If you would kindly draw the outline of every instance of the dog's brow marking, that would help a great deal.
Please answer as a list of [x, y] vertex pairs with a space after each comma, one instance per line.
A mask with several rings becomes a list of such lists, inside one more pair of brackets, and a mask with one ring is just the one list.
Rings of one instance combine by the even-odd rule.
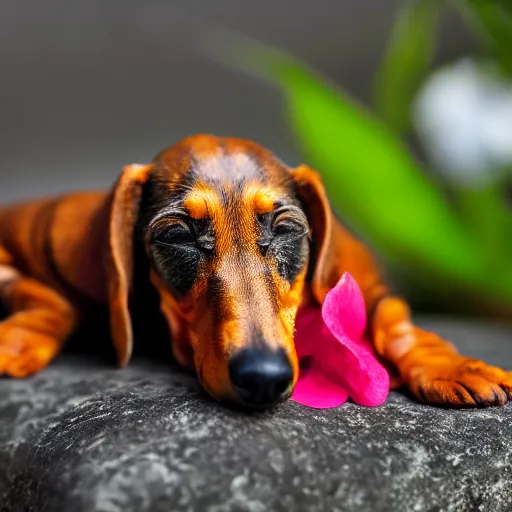
[[195, 219], [203, 219], [208, 216], [212, 207], [220, 207], [218, 194], [212, 189], [204, 185], [198, 185], [195, 189], [188, 194], [185, 199], [183, 205], [186, 209], [191, 217]]
[[271, 212], [274, 208], [279, 197], [278, 191], [269, 187], [263, 187], [258, 184], [253, 183], [246, 186], [245, 195], [247, 206], [254, 208], [256, 214], [263, 214]]

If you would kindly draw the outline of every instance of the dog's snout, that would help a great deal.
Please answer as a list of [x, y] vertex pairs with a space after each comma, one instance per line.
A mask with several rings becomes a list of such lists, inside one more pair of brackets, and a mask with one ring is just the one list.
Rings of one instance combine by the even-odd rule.
[[229, 370], [231, 382], [237, 399], [245, 405], [260, 408], [270, 406], [288, 397], [290, 393], [293, 380], [293, 369], [284, 350], [273, 351], [261, 348], [246, 348], [237, 353], [229, 363]]

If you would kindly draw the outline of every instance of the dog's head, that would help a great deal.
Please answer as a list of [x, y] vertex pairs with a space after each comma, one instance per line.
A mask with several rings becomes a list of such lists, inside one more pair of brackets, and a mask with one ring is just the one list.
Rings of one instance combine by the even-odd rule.
[[110, 302], [113, 336], [121, 363], [127, 363], [131, 352], [131, 330], [128, 309], [128, 296], [133, 268], [133, 238], [141, 238], [151, 266], [150, 279], [160, 295], [161, 309], [170, 327], [174, 354], [182, 364], [193, 366], [203, 387], [217, 399], [235, 401], [254, 407], [268, 406], [290, 396], [298, 376], [298, 363], [294, 345], [294, 323], [298, 307], [305, 300], [321, 301], [341, 273], [336, 258], [339, 248], [332, 231], [332, 214], [318, 175], [306, 167], [290, 169], [262, 147], [249, 141], [201, 135], [188, 138], [159, 154], [150, 165], [126, 167], [113, 190], [110, 213]]

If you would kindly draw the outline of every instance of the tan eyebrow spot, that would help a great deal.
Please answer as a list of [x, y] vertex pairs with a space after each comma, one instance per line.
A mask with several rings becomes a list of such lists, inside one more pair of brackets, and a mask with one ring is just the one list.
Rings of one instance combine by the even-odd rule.
[[193, 219], [204, 219], [209, 215], [211, 210], [220, 207], [220, 199], [214, 190], [204, 184], [198, 184], [195, 189], [188, 194], [185, 199], [183, 205]]
[[274, 208], [275, 203], [279, 195], [278, 191], [269, 187], [263, 187], [256, 185], [248, 185], [246, 192], [246, 200], [249, 205], [252, 205], [256, 214], [263, 214], [271, 212]]

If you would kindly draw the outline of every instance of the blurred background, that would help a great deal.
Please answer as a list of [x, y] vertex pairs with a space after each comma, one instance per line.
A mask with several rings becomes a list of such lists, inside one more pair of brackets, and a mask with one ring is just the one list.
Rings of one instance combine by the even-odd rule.
[[[0, 129], [1, 133], [0, 170], [2, 174], [0, 201], [13, 200], [37, 194], [86, 187], [100, 187], [110, 184], [125, 163], [147, 161], [163, 148], [186, 135], [207, 132], [252, 138], [269, 147], [287, 161], [299, 162], [301, 154], [287, 128], [279, 92], [265, 84], [214, 63], [197, 50], [194, 39], [215, 23], [290, 50], [331, 77], [363, 100], [369, 101], [373, 76], [383, 52], [390, 27], [401, 2], [388, 0], [324, 0], [319, 3], [303, 0], [258, 1], [222, 0], [153, 1], [111, 0], [66, 1], [6, 0], [1, 3], [0, 28], [1, 102]], [[444, 23], [444, 42], [440, 60], [452, 60], [473, 45], [472, 37], [454, 15]]]
[[[510, 145], [510, 117], [495, 114], [510, 110], [510, 90], [499, 46], [508, 33], [506, 0], [455, 1], [465, 7], [444, 8], [450, 2], [381, 0], [280, 0], [251, 2], [238, 0], [136, 1], [6, 0], [0, 5], [0, 148], [0, 201], [7, 202], [62, 191], [110, 186], [124, 164], [148, 161], [160, 150], [187, 135], [204, 132], [250, 138], [268, 147], [292, 166], [306, 160], [324, 175], [333, 204], [345, 221], [375, 248], [399, 289], [424, 310], [502, 315], [512, 311], [512, 272], [508, 206], [504, 197]], [[486, 123], [467, 114], [471, 100], [488, 113]], [[239, 34], [210, 39], [212, 28], [235, 30]], [[484, 127], [487, 138], [467, 130], [463, 127]], [[463, 133], [459, 140], [447, 143], [450, 134]]]

